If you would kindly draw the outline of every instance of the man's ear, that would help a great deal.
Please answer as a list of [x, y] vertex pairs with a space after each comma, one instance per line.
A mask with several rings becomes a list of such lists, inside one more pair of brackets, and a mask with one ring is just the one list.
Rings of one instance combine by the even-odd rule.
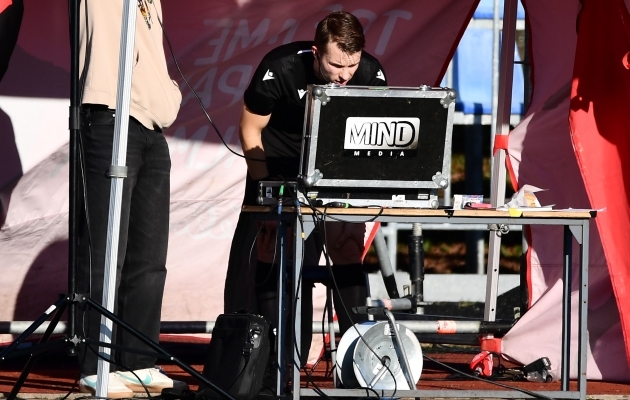
[[312, 52], [315, 58], [319, 58], [319, 55], [317, 47], [314, 44], [312, 47]]

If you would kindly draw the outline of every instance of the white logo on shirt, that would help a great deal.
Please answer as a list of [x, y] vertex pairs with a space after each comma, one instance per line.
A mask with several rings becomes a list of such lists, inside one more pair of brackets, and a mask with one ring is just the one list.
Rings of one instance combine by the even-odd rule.
[[274, 73], [269, 70], [268, 69], [264, 76], [262, 80], [264, 81], [266, 80], [270, 80], [275, 79], [274, 75], [272, 74]]
[[385, 81], [385, 77], [383, 72], [380, 69], [377, 73], [376, 78]]
[[297, 91], [300, 98], [301, 99], [302, 99], [306, 92], [306, 90], [300, 89], [297, 90]]

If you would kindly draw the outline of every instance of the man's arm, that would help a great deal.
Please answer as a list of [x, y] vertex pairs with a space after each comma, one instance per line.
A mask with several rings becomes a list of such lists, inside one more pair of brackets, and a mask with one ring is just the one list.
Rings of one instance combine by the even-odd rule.
[[269, 122], [271, 114], [263, 116], [252, 113], [244, 104], [240, 122], [240, 130], [239, 134], [242, 147], [246, 160], [248, 171], [252, 179], [259, 180], [268, 176], [269, 174], [265, 160], [265, 154], [262, 142], [262, 130]]

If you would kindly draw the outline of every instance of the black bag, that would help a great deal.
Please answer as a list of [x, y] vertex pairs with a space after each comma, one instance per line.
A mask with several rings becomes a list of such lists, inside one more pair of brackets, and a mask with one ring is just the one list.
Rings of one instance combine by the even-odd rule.
[[[239, 400], [250, 400], [256, 398], [261, 388], [270, 353], [270, 323], [261, 316], [242, 311], [237, 313], [219, 315], [214, 326], [208, 352], [203, 371], [203, 375], [214, 384]], [[199, 392], [197, 398], [212, 399], [221, 397], [211, 388], [204, 389]]]

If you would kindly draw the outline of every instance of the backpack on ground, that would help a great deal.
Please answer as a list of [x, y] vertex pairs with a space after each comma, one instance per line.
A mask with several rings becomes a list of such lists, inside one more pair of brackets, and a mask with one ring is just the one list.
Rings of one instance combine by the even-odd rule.
[[[261, 388], [270, 353], [270, 323], [261, 316], [244, 312], [222, 314], [217, 317], [203, 370], [203, 375], [214, 384], [239, 400], [251, 400], [256, 398]], [[196, 399], [217, 399], [222, 397], [211, 388], [201, 387]]]

